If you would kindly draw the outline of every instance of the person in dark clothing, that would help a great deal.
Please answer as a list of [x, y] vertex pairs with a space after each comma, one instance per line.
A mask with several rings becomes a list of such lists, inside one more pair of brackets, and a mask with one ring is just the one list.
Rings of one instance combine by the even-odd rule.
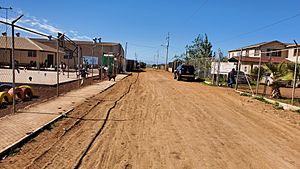
[[81, 67], [79, 71], [81, 78], [81, 85], [83, 85], [85, 78], [86, 80], [87, 74], [86, 69], [82, 67]]
[[236, 79], [235, 78], [236, 72], [234, 68], [233, 68], [231, 72], [228, 73], [228, 86], [232, 88], [234, 83], [235, 85], [236, 83]]
[[17, 70], [18, 73], [20, 73], [19, 66], [19, 62], [16, 60], [14, 60], [15, 70]]

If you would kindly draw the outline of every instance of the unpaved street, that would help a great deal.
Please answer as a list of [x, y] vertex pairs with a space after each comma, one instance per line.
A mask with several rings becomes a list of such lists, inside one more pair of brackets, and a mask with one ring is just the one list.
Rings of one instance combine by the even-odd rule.
[[150, 70], [146, 72], [136, 73], [120, 82], [108, 90], [88, 100], [64, 118], [50, 127], [24, 146], [15, 154], [1, 161], [0, 168], [51, 168], [72, 168], [143, 169], [153, 168], [158, 169], [223, 168], [268, 168], [277, 169], [300, 168], [300, 119], [298, 114], [281, 110], [275, 110], [272, 106], [247, 97], [240, 96], [230, 89], [211, 87], [197, 83], [177, 81], [172, 78], [172, 74], [161, 71]]

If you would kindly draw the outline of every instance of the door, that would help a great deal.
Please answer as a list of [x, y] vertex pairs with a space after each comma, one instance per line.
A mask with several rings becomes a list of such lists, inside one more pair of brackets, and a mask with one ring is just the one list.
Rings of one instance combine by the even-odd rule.
[[52, 54], [48, 54], [47, 56], [47, 60], [46, 67], [50, 67], [52, 65], [53, 68], [54, 64], [54, 55]]

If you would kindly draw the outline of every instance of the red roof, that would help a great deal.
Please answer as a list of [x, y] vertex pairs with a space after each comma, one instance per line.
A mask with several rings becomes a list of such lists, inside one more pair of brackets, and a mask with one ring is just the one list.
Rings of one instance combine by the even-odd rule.
[[[262, 57], [262, 58], [261, 62], [264, 63], [283, 63], [281, 62], [289, 63], [290, 61], [285, 58], [281, 57], [270, 57], [272, 58], [266, 57]], [[244, 55], [241, 59], [241, 62], [255, 62], [259, 63], [260, 59], [260, 57], [244, 57]], [[233, 57], [234, 59], [239, 60], [239, 57]]]

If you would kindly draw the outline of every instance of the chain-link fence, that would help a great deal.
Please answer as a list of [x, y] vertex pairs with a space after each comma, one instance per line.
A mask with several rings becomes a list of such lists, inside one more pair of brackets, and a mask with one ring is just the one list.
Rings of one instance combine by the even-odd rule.
[[[97, 56], [91, 55], [92, 59], [92, 62], [85, 58], [83, 56], [82, 48], [70, 39], [65, 34], [60, 34], [56, 37], [31, 30], [27, 28], [1, 21], [1, 28], [8, 26], [8, 31], [4, 32], [0, 38], [0, 99], [1, 111], [0, 116], [6, 115], [10, 112], [15, 112], [20, 108], [22, 108], [34, 102], [50, 98], [72, 90], [77, 89], [83, 86], [92, 84], [94, 81], [94, 77], [98, 77], [97, 79], [101, 80], [101, 71], [103, 68], [100, 64], [100, 62], [96, 63], [95, 59], [100, 60], [102, 55], [98, 52]], [[35, 38], [22, 37], [20, 33], [15, 33], [15, 30], [27, 33], [34, 34]], [[89, 50], [90, 48], [84, 46], [84, 50]], [[100, 51], [103, 55], [103, 49]]]
[[258, 57], [248, 57], [252, 54], [245, 55], [247, 56], [242, 55], [236, 58], [235, 62], [237, 66], [236, 74], [239, 74], [235, 76], [236, 80], [235, 84], [236, 90], [247, 92], [255, 95], [268, 97], [282, 102], [300, 105], [300, 93], [299, 72], [298, 59], [299, 53], [296, 47], [293, 47], [280, 50], [275, 50], [257, 53]]
[[190, 65], [193, 65], [195, 69], [195, 78], [198, 79], [202, 79], [207, 80], [212, 78], [211, 73], [211, 68], [212, 58], [198, 58], [196, 59], [189, 59], [189, 60], [185, 62]]

